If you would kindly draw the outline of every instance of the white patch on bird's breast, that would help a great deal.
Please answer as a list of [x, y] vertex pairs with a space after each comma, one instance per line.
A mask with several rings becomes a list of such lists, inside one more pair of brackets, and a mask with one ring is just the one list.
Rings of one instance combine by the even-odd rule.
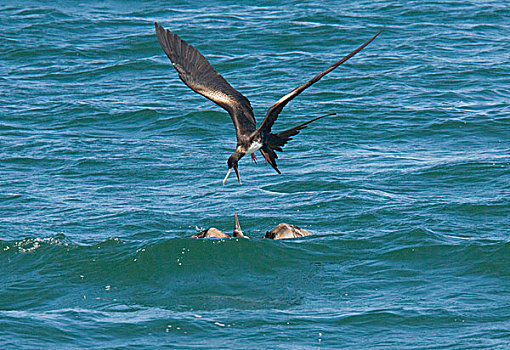
[[258, 142], [259, 141], [255, 141], [251, 143], [249, 148], [248, 148], [246, 152], [247, 154], [251, 154], [257, 151], [262, 147], [262, 143]]

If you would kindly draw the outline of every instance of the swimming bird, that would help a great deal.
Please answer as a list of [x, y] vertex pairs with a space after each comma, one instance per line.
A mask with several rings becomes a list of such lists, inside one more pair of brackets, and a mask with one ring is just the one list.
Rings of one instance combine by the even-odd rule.
[[196, 234], [190, 237], [193, 238], [226, 238], [231, 237], [218, 229], [211, 227]]
[[[226, 234], [218, 229], [217, 229], [213, 227], [202, 231], [192, 236], [191, 238], [229, 238], [230, 236]], [[238, 219], [236, 212], [235, 215], [235, 223], [233, 233], [233, 237], [239, 237], [250, 238], [243, 235], [245, 234], [242, 233], [240, 225]]]
[[266, 235], [262, 238], [275, 239], [273, 240], [285, 239], [289, 239], [302, 237], [312, 235], [310, 232], [297, 226], [284, 223], [281, 223], [271, 230], [266, 232]]
[[382, 29], [369, 40], [347, 55], [314, 77], [284, 96], [269, 108], [263, 120], [257, 128], [252, 107], [248, 99], [242, 94], [231, 86], [221, 75], [216, 72], [212, 66], [202, 54], [192, 46], [188, 44], [177, 35], [155, 22], [157, 36], [162, 48], [171, 61], [180, 78], [189, 88], [211, 100], [229, 113], [234, 124], [237, 138], [237, 148], [227, 160], [228, 170], [223, 182], [224, 185], [233, 167], [240, 185], [241, 183], [238, 167], [239, 160], [246, 154], [250, 154], [254, 162], [256, 158], [254, 152], [260, 151], [265, 159], [274, 169], [277, 173], [281, 174], [276, 163], [277, 155], [275, 151], [281, 152], [283, 146], [309, 124], [330, 114], [318, 117], [292, 128], [278, 133], [271, 133], [272, 126], [285, 106], [293, 99], [324, 76], [352, 57], [370, 43], [381, 33]]

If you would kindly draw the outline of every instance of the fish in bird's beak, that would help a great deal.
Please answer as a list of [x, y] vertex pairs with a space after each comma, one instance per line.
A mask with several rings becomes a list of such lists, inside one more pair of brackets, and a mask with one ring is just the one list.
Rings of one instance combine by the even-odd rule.
[[239, 173], [237, 164], [236, 164], [231, 168], [229, 168], [225, 177], [222, 183], [223, 183], [224, 186], [231, 172], [232, 168], [234, 168], [238, 181], [238, 182], [241, 186], [242, 183], [241, 182]]

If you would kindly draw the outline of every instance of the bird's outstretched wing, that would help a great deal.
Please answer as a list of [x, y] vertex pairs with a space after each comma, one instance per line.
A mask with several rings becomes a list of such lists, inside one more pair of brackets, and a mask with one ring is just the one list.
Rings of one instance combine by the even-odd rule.
[[165, 29], [156, 22], [155, 27], [159, 42], [175, 68], [178, 72], [181, 80], [194, 91], [206, 97], [229, 112], [235, 127], [238, 140], [242, 136], [246, 137], [255, 131], [255, 120], [249, 100], [234, 88], [219, 74], [214, 69], [202, 54], [192, 46], [188, 44], [177, 35]]
[[264, 119], [252, 136], [254, 136], [262, 131], [266, 133], [269, 133], [279, 114], [286, 105], [289, 102], [296, 97], [302, 92], [313, 84], [318, 81], [324, 76], [355, 55], [376, 38], [382, 31], [382, 29], [365, 43], [340, 60], [335, 63], [325, 70], [318, 74], [313, 78], [284, 96], [278, 101], [270, 107]]

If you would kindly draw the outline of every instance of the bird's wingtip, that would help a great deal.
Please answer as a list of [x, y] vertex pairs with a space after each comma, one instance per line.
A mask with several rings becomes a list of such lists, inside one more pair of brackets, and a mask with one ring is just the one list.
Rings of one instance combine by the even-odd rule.
[[385, 27], [383, 27], [374, 35], [374, 39], [375, 38], [380, 34], [387, 28]]

